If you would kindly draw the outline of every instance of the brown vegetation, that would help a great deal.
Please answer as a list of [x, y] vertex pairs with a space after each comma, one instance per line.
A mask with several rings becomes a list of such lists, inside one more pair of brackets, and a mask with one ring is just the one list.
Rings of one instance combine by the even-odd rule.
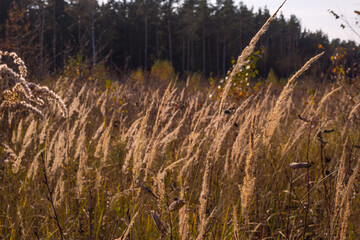
[[[26, 94], [23, 100], [41, 112], [17, 112], [22, 109], [2, 108], [0, 159], [0, 237], [4, 239], [239, 239], [283, 238], [288, 239], [359, 239], [360, 231], [356, 221], [360, 214], [350, 209], [357, 209], [359, 204], [357, 188], [360, 157], [359, 153], [358, 108], [360, 102], [359, 89], [340, 80], [331, 87], [319, 87], [316, 94], [307, 94], [297, 79], [320, 54], [307, 63], [287, 84], [279, 93], [279, 86], [268, 85], [241, 102], [235, 102], [226, 97], [209, 100], [209, 92], [201, 91], [194, 92], [191, 86], [181, 87], [172, 81], [166, 88], [154, 89], [133, 79], [124, 84], [105, 81], [109, 78], [97, 69], [81, 75], [76, 70], [73, 77], [60, 77], [52, 87], [56, 93], [36, 95], [38, 89], [44, 88], [20, 81]], [[49, 103], [53, 100], [61, 107], [63, 118]], [[9, 82], [12, 95], [18, 94], [14, 82]], [[8, 99], [4, 94], [2, 101], [19, 101], [19, 97]], [[10, 80], [2, 76], [2, 82]], [[39, 105], [50, 109], [40, 109]]]

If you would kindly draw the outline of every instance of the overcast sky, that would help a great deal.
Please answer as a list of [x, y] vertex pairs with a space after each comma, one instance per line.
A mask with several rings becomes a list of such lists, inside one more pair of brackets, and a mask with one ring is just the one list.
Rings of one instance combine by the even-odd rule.
[[[343, 40], [353, 40], [360, 44], [360, 37], [354, 34], [345, 27], [345, 30], [340, 27], [342, 22], [338, 19], [338, 20], [327, 11], [330, 9], [339, 14], [344, 16], [351, 24], [355, 25], [356, 18], [360, 20], [353, 11], [356, 10], [360, 11], [360, 0], [288, 0], [282, 8], [282, 12], [287, 19], [293, 13], [301, 22], [301, 26], [312, 31], [321, 30], [328, 35], [330, 40], [333, 38], [339, 38]], [[271, 14], [274, 13], [284, 0], [242, 0], [243, 3], [250, 8], [253, 6], [255, 11], [261, 7], [267, 6]], [[360, 25], [354, 26], [360, 35]]]

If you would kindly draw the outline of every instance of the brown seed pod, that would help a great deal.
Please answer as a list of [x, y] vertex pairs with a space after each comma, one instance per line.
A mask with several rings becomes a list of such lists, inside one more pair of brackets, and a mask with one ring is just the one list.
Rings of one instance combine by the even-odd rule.
[[293, 162], [295, 163], [290, 163], [290, 168], [294, 169], [307, 168], [311, 167], [314, 163], [315, 162], [309, 162], [311, 163], [303, 162], [297, 163]]
[[174, 201], [170, 204], [169, 209], [170, 213], [171, 212], [178, 210], [184, 206], [185, 202], [184, 200], [180, 199], [174, 199]]
[[156, 213], [154, 210], [152, 210], [148, 211], [148, 212], [152, 218], [159, 231], [163, 234], [161, 235], [166, 235], [167, 233], [167, 231], [165, 227], [162, 223], [160, 218]]
[[143, 191], [153, 197], [157, 199], [160, 198], [149, 188], [151, 187], [149, 187], [144, 184], [140, 182], [138, 184]]

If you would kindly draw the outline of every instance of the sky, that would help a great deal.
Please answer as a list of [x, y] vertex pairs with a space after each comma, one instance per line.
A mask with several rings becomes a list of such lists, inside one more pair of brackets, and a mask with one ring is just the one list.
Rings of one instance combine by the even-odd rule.
[[[360, 11], [360, 0], [288, 0], [280, 10], [287, 20], [293, 13], [300, 21], [303, 29], [307, 29], [313, 32], [320, 30], [328, 35], [329, 39], [338, 38], [342, 40], [352, 40], [360, 44], [360, 37], [351, 32], [349, 28], [343, 29], [339, 26], [343, 23], [340, 19], [336, 20], [334, 16], [328, 12], [329, 9], [344, 17], [348, 22], [352, 24], [360, 35], [360, 23], [355, 26], [356, 19], [360, 21], [360, 16], [355, 15], [354, 10]], [[270, 10], [270, 14], [274, 13], [284, 0], [241, 0], [248, 8], [254, 7], [254, 11], [265, 6]]]

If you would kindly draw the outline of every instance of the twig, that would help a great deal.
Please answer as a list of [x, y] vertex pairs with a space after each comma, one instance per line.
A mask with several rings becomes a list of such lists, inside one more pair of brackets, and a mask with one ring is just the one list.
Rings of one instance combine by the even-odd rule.
[[315, 189], [316, 186], [325, 180], [329, 177], [331, 176], [339, 170], [336, 170], [334, 171], [329, 174], [324, 178], [323, 178], [316, 183], [310, 190], [310, 191], [305, 194], [300, 200], [301, 201], [305, 199], [303, 198], [306, 198], [309, 194], [311, 192]]
[[89, 193], [90, 197], [89, 202], [89, 206], [88, 210], [89, 216], [89, 228], [88, 239], [91, 240], [92, 238], [92, 211], [93, 213], [92, 208], [92, 193], [90, 188]]
[[293, 175], [291, 171], [290, 173], [290, 181], [289, 188], [290, 186], [289, 195], [289, 202], [288, 211], [287, 215], [288, 214], [286, 223], [285, 227], [286, 225], [286, 239], [289, 239], [290, 231], [289, 233], [290, 221], [291, 208], [292, 194], [291, 196], [292, 192], [292, 175]]
[[[309, 169], [308, 167], [306, 172], [307, 184], [307, 202], [305, 210], [305, 222], [304, 227], [303, 238], [304, 240], [306, 236], [306, 232], [308, 225], [307, 221], [309, 209], [310, 207], [310, 178]], [[306, 157], [306, 161], [308, 165], [310, 164], [309, 159], [309, 154], [311, 138], [311, 132], [312, 124], [309, 125], [308, 139]], [[299, 117], [300, 119], [300, 114]]]
[[[324, 157], [324, 150], [326, 143], [323, 139], [322, 136], [322, 132], [320, 131], [317, 136], [318, 136], [318, 140], [320, 141], [320, 156], [322, 171], [323, 179], [325, 179], [326, 178], [327, 162], [325, 162]], [[330, 197], [327, 186], [326, 181], [323, 181], [324, 191], [325, 205], [327, 213], [328, 227], [328, 236], [330, 236], [331, 227], [330, 222], [330, 214], [331, 210], [330, 201]], [[324, 130], [323, 133], [329, 133], [333, 131], [333, 129], [329, 130]]]
[[40, 238], [36, 229], [35, 231], [34, 229], [34, 233], [37, 239], [40, 240]]
[[45, 160], [44, 159], [43, 153], [41, 153], [42, 160], [43, 166], [43, 171], [44, 179], [43, 181], [47, 188], [48, 194], [50, 194], [46, 197], [47, 199], [50, 203], [53, 211], [54, 217], [52, 217], [55, 221], [59, 230], [61, 239], [62, 240], [67, 238], [64, 235], [56, 210], [53, 199], [53, 190], [51, 190], [50, 185], [46, 172]]

